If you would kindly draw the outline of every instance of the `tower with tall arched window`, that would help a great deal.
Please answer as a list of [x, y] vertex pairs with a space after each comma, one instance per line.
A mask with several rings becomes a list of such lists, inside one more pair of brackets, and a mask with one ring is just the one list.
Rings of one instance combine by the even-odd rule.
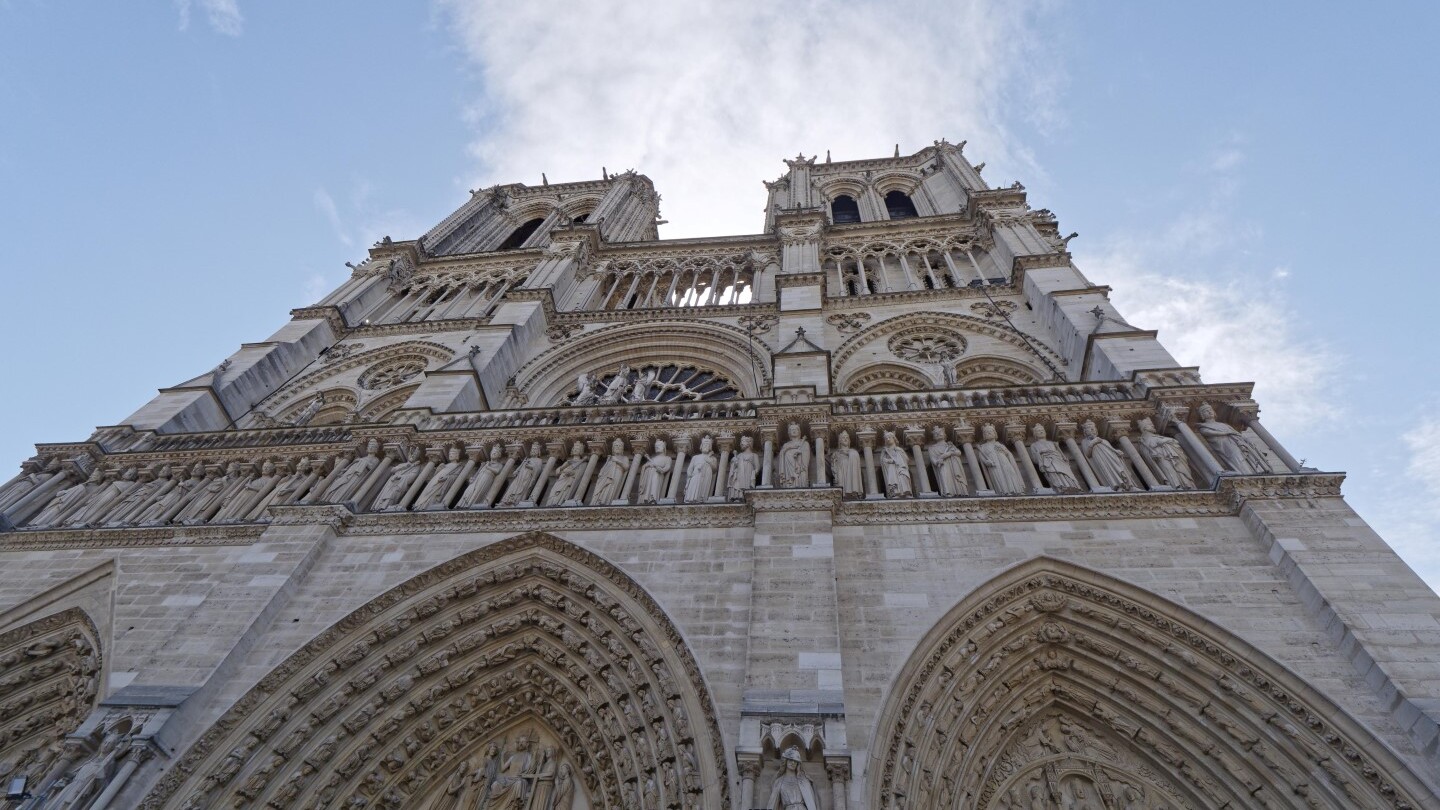
[[465, 808], [469, 810], [983, 810], [1440, 807], [1440, 600], [1344, 502], [1342, 474], [1304, 466], [1261, 423], [1249, 383], [1205, 379], [1170, 356], [1150, 329], [1130, 325], [1073, 262], [1051, 213], [1032, 209], [1024, 187], [990, 188], [955, 143], [939, 141], [909, 156], [834, 162], [797, 155], [769, 190], [760, 234], [660, 240], [658, 196], [644, 175], [480, 190], [423, 236], [375, 244], [347, 281], [266, 340], [248, 345], [85, 440], [42, 445], [0, 492], [0, 773], [24, 808]]

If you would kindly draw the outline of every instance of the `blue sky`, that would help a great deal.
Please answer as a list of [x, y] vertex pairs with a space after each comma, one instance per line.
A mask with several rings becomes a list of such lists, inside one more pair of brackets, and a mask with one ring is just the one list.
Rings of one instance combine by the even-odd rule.
[[318, 299], [381, 234], [411, 239], [461, 203], [466, 189], [496, 182], [585, 179], [632, 166], [651, 175], [663, 195], [664, 237], [758, 231], [763, 187], [796, 151], [857, 158], [913, 151], [941, 136], [961, 141], [996, 186], [1022, 179], [1035, 206], [1055, 210], [1084, 273], [1112, 287], [1120, 310], [1212, 381], [1255, 380], [1265, 420], [1298, 456], [1323, 469], [1348, 471], [1347, 498], [1433, 585], [1440, 585], [1440, 370], [1432, 348], [1436, 271], [1440, 61], [1430, 55], [1440, 31], [1440, 5], [1049, 3], [890, 2], [886, 3], [264, 3], [227, 0], [134, 4], [0, 0], [0, 233], [7, 246], [5, 317], [0, 320], [7, 394], [0, 401], [0, 458], [18, 464], [38, 441], [83, 440], [93, 426], [117, 423], [161, 388], [205, 371], [245, 342], [263, 340], [296, 308]]

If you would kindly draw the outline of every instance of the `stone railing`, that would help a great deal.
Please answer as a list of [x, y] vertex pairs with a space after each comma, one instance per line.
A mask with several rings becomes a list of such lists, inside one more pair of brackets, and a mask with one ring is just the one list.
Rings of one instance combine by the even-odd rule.
[[637, 423], [703, 419], [734, 419], [753, 418], [762, 405], [769, 404], [769, 400], [717, 400], [613, 405], [609, 406], [566, 406], [551, 408], [456, 414], [414, 415], [413, 421], [427, 430], [494, 429], [498, 428]]
[[821, 398], [833, 405], [836, 414], [849, 414], [933, 410], [937, 409], [995, 407], [1112, 401], [1138, 399], [1134, 386], [1124, 382], [1108, 383], [1073, 383], [1050, 385], [1005, 387], [989, 389], [965, 389], [854, 395], [837, 395]]
[[[1008, 412], [976, 410], [939, 420], [936, 413], [918, 421], [883, 414], [831, 414], [823, 403], [759, 411], [759, 403], [742, 401], [538, 410], [529, 423], [447, 425], [445, 432], [417, 431], [406, 425], [374, 426], [360, 447], [347, 440], [278, 454], [272, 445], [213, 453], [209, 446], [181, 455], [154, 451], [34, 460], [0, 491], [0, 513], [6, 528], [67, 529], [264, 522], [270, 505], [341, 503], [358, 513], [722, 503], [743, 501], [749, 489], [837, 487], [842, 498], [876, 500], [1161, 491], [1210, 488], [1221, 475], [1299, 472], [1298, 466], [1252, 416], [1232, 407], [1241, 429], [1217, 420], [1214, 409], [1201, 404], [1190, 424], [1188, 414], [1141, 403], [1082, 400]], [[1028, 397], [1098, 395], [1076, 385], [1031, 388]]]

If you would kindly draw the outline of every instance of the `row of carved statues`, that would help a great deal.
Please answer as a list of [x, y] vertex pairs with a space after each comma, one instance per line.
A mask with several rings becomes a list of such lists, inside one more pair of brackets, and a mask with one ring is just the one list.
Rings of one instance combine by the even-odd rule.
[[679, 438], [673, 450], [667, 440], [575, 440], [567, 450], [563, 442], [519, 442], [467, 447], [384, 446], [373, 438], [362, 452], [346, 451], [334, 460], [275, 461], [111, 466], [96, 466], [85, 480], [76, 480], [57, 462], [27, 464], [27, 470], [0, 490], [0, 511], [17, 524], [35, 528], [66, 528], [222, 524], [262, 520], [271, 505], [343, 503], [358, 511], [387, 512], [468, 509], [738, 502], [752, 488], [838, 487], [845, 498], [881, 499], [1194, 489], [1198, 470], [1247, 474], [1274, 472], [1260, 440], [1215, 419], [1213, 408], [1201, 405], [1196, 429], [1176, 423], [1177, 438], [1159, 433], [1150, 418], [1129, 422], [1111, 422], [1107, 439], [1092, 420], [1077, 425], [1016, 424], [971, 426], [850, 430], [786, 425], [783, 444], [763, 433], [759, 451], [752, 435]]

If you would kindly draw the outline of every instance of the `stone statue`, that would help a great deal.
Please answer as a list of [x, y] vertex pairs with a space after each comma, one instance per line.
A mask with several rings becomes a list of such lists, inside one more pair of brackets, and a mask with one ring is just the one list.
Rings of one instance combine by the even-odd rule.
[[107, 476], [104, 484], [89, 495], [83, 505], [72, 513], [65, 522], [67, 526], [76, 527], [98, 524], [115, 503], [126, 495], [130, 490], [136, 486], [137, 470], [134, 466], [129, 466], [117, 476], [113, 474]]
[[731, 457], [726, 484], [726, 496], [729, 501], [743, 501], [745, 490], [754, 487], [760, 470], [761, 458], [753, 451], [753, 437], [743, 435], [739, 440], [739, 450]]
[[693, 456], [688, 465], [684, 496], [684, 503], [703, 503], [713, 494], [718, 467], [718, 459], [713, 450], [713, 440], [708, 435], [701, 438], [699, 451]]
[[589, 372], [581, 372], [577, 379], [577, 393], [571, 404], [579, 406], [596, 404], [599, 400], [599, 395], [596, 390], [597, 382]]
[[288, 425], [297, 427], [306, 425], [320, 410], [324, 404], [324, 399], [323, 394], [317, 393], [311, 399], [307, 401], [304, 407], [300, 410], [288, 421]]
[[449, 507], [445, 500], [451, 486], [461, 474], [465, 465], [461, 460], [462, 452], [460, 446], [453, 446], [448, 449], [446, 461], [434, 474], [421, 490], [412, 507], [416, 511], [427, 509], [443, 509]]
[[1012, 452], [999, 441], [996, 427], [988, 424], [981, 427], [982, 442], [976, 449], [978, 460], [990, 484], [990, 488], [997, 493], [1006, 495], [1021, 494], [1025, 491], [1025, 485]]
[[446, 783], [445, 796], [442, 806], [447, 810], [463, 810], [465, 806], [465, 796], [470, 766], [468, 761], [462, 761]]
[[586, 467], [587, 459], [583, 442], [576, 440], [572, 446], [569, 458], [557, 469], [555, 478], [543, 502], [544, 506], [561, 506], [569, 499]]
[[276, 482], [276, 467], [273, 462], [266, 460], [262, 463], [261, 474], [248, 481], [229, 496], [225, 504], [216, 514], [213, 520], [217, 522], [243, 520], [255, 504], [269, 492]]
[[574, 803], [575, 782], [572, 768], [568, 762], [561, 762], [557, 771], [554, 784], [553, 800], [551, 806], [548, 810], [572, 810]]
[[776, 778], [772, 786], [770, 796], [765, 806], [766, 810], [819, 810], [820, 806], [811, 780], [800, 771], [802, 759], [798, 748], [793, 746], [786, 749], [782, 755], [781, 773]]
[[493, 485], [495, 480], [503, 471], [504, 467], [502, 446], [497, 443], [491, 447], [487, 460], [479, 469], [456, 503], [456, 508], [469, 508], [483, 501]]
[[593, 506], [602, 506], [609, 505], [620, 497], [620, 493], [631, 465], [631, 459], [624, 453], [624, 442], [620, 439], [615, 439], [611, 446], [611, 452], [597, 474], [591, 492], [589, 504]]
[[498, 505], [502, 507], [513, 507], [523, 502], [529, 501], [529, 495], [544, 468], [544, 462], [541, 458], [541, 443], [533, 442], [530, 447], [529, 454], [516, 468], [509, 484]]
[[22, 463], [22, 472], [0, 488], [0, 512], [13, 505], [60, 472], [60, 464], [58, 459], [52, 459], [46, 464], [42, 465], [37, 458]]
[[1177, 489], [1193, 489], [1195, 485], [1189, 461], [1181, 445], [1177, 440], [1157, 433], [1153, 423], [1149, 418], [1142, 418], [1138, 423], [1140, 435], [1138, 441], [1142, 450], [1147, 456], [1158, 473], [1162, 482]]
[[173, 522], [185, 525], [194, 525], [206, 522], [207, 516], [230, 489], [240, 474], [239, 462], [233, 460], [227, 464], [223, 475], [212, 475], [199, 488], [182, 510], [178, 513]]
[[158, 497], [174, 484], [170, 465], [163, 465], [151, 480], [141, 482], [132, 488], [104, 515], [103, 526], [119, 526], [129, 524], [153, 497]]
[[658, 371], [654, 369], [648, 369], [641, 372], [625, 397], [625, 401], [629, 403], [642, 403], [651, 401], [651, 389], [658, 379]]
[[1217, 420], [1214, 408], [1207, 403], [1203, 403], [1196, 409], [1199, 420], [1196, 431], [1205, 439], [1225, 467], [1232, 471], [1243, 474], [1268, 473], [1272, 471], [1262, 452], [1250, 442], [1249, 437], [1232, 427]]
[[357, 458], [347, 452], [343, 458], [344, 465], [340, 472], [326, 488], [320, 499], [323, 503], [343, 503], [357, 495], [356, 490], [363, 484], [370, 474], [380, 463], [381, 446], [378, 439], [372, 438], [367, 444], [365, 456]]
[[836, 446], [831, 452], [829, 461], [834, 485], [841, 489], [842, 497], [851, 498], [864, 497], [863, 469], [860, 453], [852, 447], [849, 432], [842, 430], [837, 435]]
[[639, 470], [639, 490], [636, 500], [636, 504], [654, 504], [666, 496], [666, 485], [675, 460], [666, 453], [666, 443], [662, 440], [656, 440], [654, 447], [656, 452], [649, 456]]
[[525, 803], [532, 774], [531, 769], [534, 758], [530, 752], [531, 740], [523, 734], [515, 741], [515, 751], [505, 758], [497, 774], [489, 786], [488, 794], [482, 803], [476, 805], [477, 810], [526, 810]]
[[264, 506], [277, 505], [285, 505], [293, 503], [305, 494], [301, 489], [309, 478], [314, 465], [308, 457], [302, 457], [296, 464], [294, 472], [287, 477], [274, 489]]
[[1088, 420], [1081, 425], [1082, 434], [1081, 449], [1088, 459], [1098, 482], [1117, 491], [1128, 491], [1140, 489], [1128, 463], [1117, 449], [1107, 440], [1099, 436], [1094, 422]]
[[605, 389], [600, 395], [598, 404], [609, 405], [619, 403], [630, 383], [630, 370], [628, 364], [622, 364], [619, 370], [606, 385]]
[[1046, 430], [1044, 424], [1036, 423], [1031, 429], [1033, 439], [1030, 445], [1030, 453], [1036, 468], [1048, 486], [1060, 493], [1071, 493], [1080, 492], [1082, 488], [1064, 453], [1058, 444], [1046, 438]]
[[416, 445], [410, 447], [405, 461], [393, 467], [387, 480], [370, 508], [373, 512], [403, 511], [402, 502], [406, 493], [422, 471], [421, 456], [421, 448]]
[[956, 497], [968, 494], [968, 489], [963, 451], [947, 439], [944, 427], [938, 425], [932, 428], [932, 441], [927, 447], [927, 453], [930, 463], [934, 470], [938, 489], [941, 495], [947, 497]]
[[88, 806], [102, 791], [117, 770], [116, 763], [128, 753], [123, 744], [127, 736], [113, 730], [105, 735], [97, 751], [75, 771], [73, 778], [47, 807], [59, 810], [80, 810]]
[[494, 782], [498, 777], [502, 757], [497, 744], [493, 743], [487, 746], [484, 763], [472, 772], [470, 780], [470, 792], [475, 799], [467, 803], [465, 810], [473, 808], [484, 808], [488, 803], [491, 787]]
[[104, 471], [97, 465], [87, 480], [67, 487], [54, 496], [38, 514], [28, 522], [28, 526], [54, 526], [60, 518], [83, 501], [89, 494], [103, 486]]
[[197, 488], [202, 485], [205, 474], [205, 465], [198, 461], [189, 472], [182, 467], [178, 473], [179, 479], [164, 495], [158, 497], [133, 518], [133, 522], [139, 525], [158, 525], [167, 513], [190, 497]]
[[802, 437], [800, 425], [792, 422], [787, 429], [788, 440], [781, 446], [778, 462], [778, 485], [783, 488], [798, 488], [810, 486], [810, 467], [811, 451], [809, 443]]
[[912, 479], [905, 450], [899, 444], [896, 434], [892, 431], [885, 431], [882, 437], [882, 445], [879, 452], [879, 461], [885, 484], [885, 494], [887, 498], [913, 497]]

